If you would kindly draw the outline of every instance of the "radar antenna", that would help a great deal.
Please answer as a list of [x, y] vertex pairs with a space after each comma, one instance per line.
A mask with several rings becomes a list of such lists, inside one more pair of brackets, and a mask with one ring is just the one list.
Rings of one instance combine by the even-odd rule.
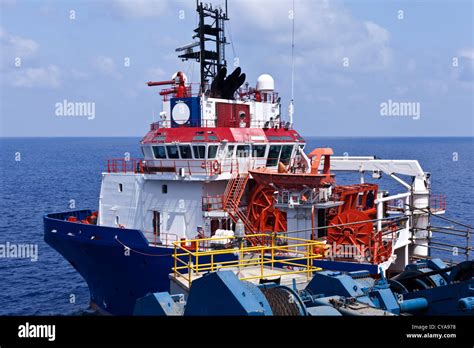
[[225, 35], [225, 27], [224, 23], [229, 19], [227, 15], [227, 0], [225, 2], [225, 10], [219, 7], [214, 9], [211, 5], [196, 1], [198, 15], [199, 15], [199, 27], [193, 30], [196, 34], [192, 37], [199, 40], [187, 45], [176, 49], [176, 52], [185, 52], [177, 57], [183, 60], [193, 59], [200, 63], [200, 92], [203, 93], [208, 89], [210, 80], [214, 78], [221, 69], [227, 65], [225, 58], [225, 46], [227, 43]]

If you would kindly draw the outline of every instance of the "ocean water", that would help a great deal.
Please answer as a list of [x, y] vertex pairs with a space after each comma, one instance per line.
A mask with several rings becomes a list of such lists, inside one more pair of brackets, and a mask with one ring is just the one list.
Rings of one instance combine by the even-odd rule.
[[[108, 158], [122, 158], [127, 152], [132, 157], [140, 157], [139, 138], [1, 138], [0, 146], [0, 245], [13, 244], [30, 244], [38, 246], [38, 261], [14, 258], [0, 258], [0, 315], [79, 315], [88, 307], [89, 295], [87, 285], [69, 264], [54, 250], [44, 243], [42, 217], [46, 213], [78, 209], [97, 209], [101, 175]], [[307, 149], [318, 147], [332, 147], [336, 155], [375, 155], [380, 158], [395, 159], [418, 159], [423, 169], [432, 173], [432, 192], [447, 194], [447, 211], [446, 217], [474, 225], [473, 179], [474, 159], [474, 138], [329, 138], [307, 138]], [[372, 180], [368, 175], [365, 181], [378, 183], [392, 193], [400, 191], [400, 186], [391, 179]], [[358, 176], [340, 174], [336, 179], [337, 183], [344, 184], [358, 181]], [[461, 259], [445, 253], [440, 253], [444, 258]], [[440, 220], [435, 225], [444, 226], [451, 224]], [[451, 240], [443, 236], [444, 241]]]

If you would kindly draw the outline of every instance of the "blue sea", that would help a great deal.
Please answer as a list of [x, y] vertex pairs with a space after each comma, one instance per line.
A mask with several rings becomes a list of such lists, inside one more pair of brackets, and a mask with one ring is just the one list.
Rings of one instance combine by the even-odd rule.
[[[127, 151], [133, 157], [140, 157], [139, 138], [2, 138], [0, 142], [0, 244], [38, 244], [38, 260], [7, 258], [0, 258], [0, 315], [79, 315], [87, 309], [89, 301], [89, 292], [86, 284], [70, 265], [54, 250], [44, 243], [42, 218], [45, 213], [67, 211], [73, 205], [78, 209], [97, 209], [101, 177], [100, 173], [105, 169], [106, 158], [122, 158]], [[474, 160], [474, 138], [307, 138], [307, 150], [317, 147], [332, 147], [336, 155], [375, 155], [379, 158], [396, 159], [418, 159], [423, 169], [432, 173], [432, 193], [442, 193], [447, 195], [447, 217], [474, 226], [473, 180]], [[366, 182], [377, 182], [392, 193], [400, 191], [399, 185], [386, 178], [375, 180], [367, 176]], [[337, 175], [336, 182], [343, 184], [357, 181], [357, 176]], [[449, 254], [433, 254], [456, 260], [462, 260]], [[450, 226], [450, 223], [437, 220], [436, 226]]]

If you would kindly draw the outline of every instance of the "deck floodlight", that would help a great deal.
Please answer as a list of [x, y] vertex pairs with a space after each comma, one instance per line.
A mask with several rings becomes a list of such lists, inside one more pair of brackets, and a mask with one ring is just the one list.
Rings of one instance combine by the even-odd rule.
[[245, 226], [242, 220], [240, 219], [239, 219], [236, 224], [235, 227], [235, 232], [234, 234], [236, 238], [238, 238], [243, 239], [245, 236]]

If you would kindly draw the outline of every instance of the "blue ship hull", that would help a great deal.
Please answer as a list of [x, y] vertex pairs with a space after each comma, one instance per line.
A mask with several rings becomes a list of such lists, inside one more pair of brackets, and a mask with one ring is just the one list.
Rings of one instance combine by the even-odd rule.
[[[149, 242], [139, 230], [117, 228], [78, 223], [66, 221], [69, 216], [75, 216], [79, 221], [91, 214], [90, 210], [77, 211], [49, 214], [44, 217], [44, 241], [61, 254], [77, 271], [84, 278], [88, 285], [91, 297], [91, 306], [97, 306], [98, 311], [115, 315], [131, 315], [137, 299], [153, 292], [169, 291], [170, 285], [169, 275], [172, 271], [174, 248], [162, 246], [155, 247], [149, 246]], [[377, 273], [377, 265], [319, 260], [314, 262], [315, 265], [327, 269], [347, 271], [367, 270], [373, 274]], [[230, 260], [229, 255], [222, 260]], [[131, 249], [127, 253], [125, 246]]]
[[[64, 220], [69, 216], [75, 216], [80, 220], [91, 214], [90, 210], [46, 215], [44, 219], [44, 240], [62, 255], [77, 270], [87, 283], [91, 294], [91, 303], [95, 304], [103, 311], [118, 315], [131, 315], [136, 299], [152, 291], [169, 291], [169, 281], [168, 276], [173, 265], [172, 248], [162, 247], [150, 247], [147, 240], [139, 230], [123, 229], [69, 222]], [[143, 253], [132, 252], [126, 253], [125, 248], [121, 243], [136, 251]]]

